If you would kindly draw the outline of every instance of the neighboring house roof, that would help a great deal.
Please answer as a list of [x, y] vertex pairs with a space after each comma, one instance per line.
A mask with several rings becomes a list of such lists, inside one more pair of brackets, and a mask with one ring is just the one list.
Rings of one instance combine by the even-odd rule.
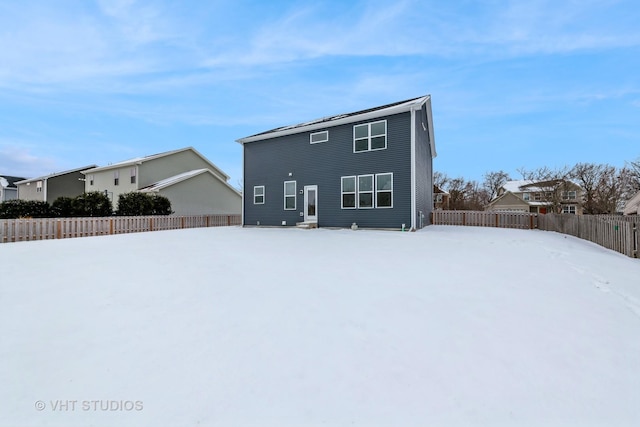
[[[419, 109], [422, 105], [427, 104], [427, 117], [431, 122], [430, 99], [430, 94], [420, 97], [355, 112], [330, 116], [293, 125], [280, 127], [236, 140], [242, 144], [273, 138], [297, 133], [305, 131], [321, 130], [330, 127], [364, 120], [368, 120], [376, 118]], [[433, 129], [433, 124], [428, 122], [429, 130], [429, 136], [433, 157], [436, 157]]]
[[5, 175], [0, 175], [0, 187], [7, 188], [17, 188], [16, 186], [16, 182], [22, 181], [26, 179], [26, 178], [21, 177], [17, 177]]
[[444, 194], [449, 195], [449, 193], [448, 192], [441, 189], [441, 188], [434, 184], [433, 186], [433, 190], [434, 194]]
[[55, 177], [65, 175], [71, 173], [80, 172], [88, 168], [95, 167], [97, 165], [87, 165], [89, 166], [84, 166], [80, 168], [77, 168], [65, 171], [54, 173], [47, 175], [29, 179], [24, 179], [20, 181], [16, 182], [16, 184], [21, 184], [44, 180]]
[[190, 150], [203, 159], [206, 163], [210, 165], [210, 168], [226, 180], [228, 180], [229, 176], [195, 149], [192, 147], [185, 147], [185, 148], [164, 152], [146, 156], [134, 158], [100, 167], [95, 167], [82, 171], [85, 174], [123, 167], [126, 166], [131, 166], [178, 153]]
[[626, 203], [622, 213], [625, 215], [635, 215], [640, 214], [640, 192], [638, 192]]
[[523, 206], [527, 206], [537, 204], [544, 205], [544, 203], [528, 202], [519, 197], [510, 191], [507, 191], [491, 201], [488, 206], [492, 207], [502, 201], [503, 203], [512, 204], [519, 204]]
[[204, 173], [208, 173], [217, 179], [235, 192], [240, 196], [240, 192], [218, 176], [209, 169], [197, 169], [178, 174], [173, 176], [159, 181], [148, 186], [142, 188], [137, 191], [144, 192], [156, 192], [176, 184], [183, 181], [187, 180]]

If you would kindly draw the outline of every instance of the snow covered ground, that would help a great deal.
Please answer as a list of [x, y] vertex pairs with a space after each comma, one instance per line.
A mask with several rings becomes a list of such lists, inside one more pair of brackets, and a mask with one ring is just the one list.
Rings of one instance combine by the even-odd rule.
[[577, 239], [550, 232], [437, 226], [415, 233], [379, 231], [210, 228], [0, 245], [0, 426], [557, 426], [640, 426], [640, 262]]

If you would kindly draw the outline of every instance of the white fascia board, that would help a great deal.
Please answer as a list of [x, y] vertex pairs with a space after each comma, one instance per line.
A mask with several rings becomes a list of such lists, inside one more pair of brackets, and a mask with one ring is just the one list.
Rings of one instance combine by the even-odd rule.
[[416, 203], [416, 132], [415, 125], [416, 127], [415, 113], [416, 109], [412, 107], [410, 111], [411, 118], [410, 149], [411, 150], [410, 157], [410, 181], [411, 201], [410, 205], [411, 207], [411, 229], [417, 230], [416, 213], [417, 208]]
[[420, 108], [422, 104], [430, 100], [430, 94], [412, 102], [398, 105], [391, 107], [366, 113], [360, 114], [323, 122], [315, 123], [305, 126], [292, 127], [278, 131], [242, 138], [235, 141], [241, 144], [270, 139], [283, 136], [318, 130], [322, 130], [345, 124], [374, 119], [404, 112], [412, 111], [417, 108]]

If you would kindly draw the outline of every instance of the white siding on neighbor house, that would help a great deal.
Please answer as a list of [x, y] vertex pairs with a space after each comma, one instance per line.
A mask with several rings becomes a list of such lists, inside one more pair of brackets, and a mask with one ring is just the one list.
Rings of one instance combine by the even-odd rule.
[[[95, 191], [104, 192], [106, 191], [108, 196], [112, 201], [114, 209], [117, 209], [118, 195], [138, 190], [137, 184], [130, 184], [130, 169], [137, 166], [122, 166], [122, 167], [94, 172], [89, 172], [85, 181], [85, 192], [91, 192]], [[119, 175], [119, 183], [116, 187], [114, 183], [115, 175], [116, 170]], [[93, 186], [88, 178], [89, 174], [93, 176]]]

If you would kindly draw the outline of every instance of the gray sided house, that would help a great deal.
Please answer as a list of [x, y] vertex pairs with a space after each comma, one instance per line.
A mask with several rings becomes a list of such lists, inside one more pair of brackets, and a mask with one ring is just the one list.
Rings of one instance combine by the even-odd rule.
[[81, 171], [88, 168], [95, 167], [95, 165], [89, 165], [83, 167], [39, 177], [20, 181], [16, 183], [18, 190], [18, 198], [22, 200], [44, 201], [52, 204], [58, 197], [75, 197], [84, 193], [84, 176]]
[[432, 159], [436, 156], [431, 105], [431, 96], [417, 98], [352, 113], [328, 117], [292, 126], [282, 127], [237, 140], [243, 145], [244, 192], [243, 197], [243, 225], [292, 226], [301, 223], [313, 226], [338, 227], [350, 227], [354, 222], [359, 227], [398, 229], [418, 229], [427, 225], [433, 206]]
[[241, 209], [241, 194], [227, 182], [230, 177], [191, 146], [180, 149], [131, 159], [101, 167], [84, 170], [86, 192], [96, 191], [106, 193], [112, 201], [115, 210], [120, 195], [131, 192], [155, 193], [166, 197], [171, 201], [172, 209], [176, 215], [229, 214], [239, 214]]
[[25, 180], [25, 178], [5, 175], [0, 175], [0, 202], [17, 199], [17, 189], [16, 182]]

